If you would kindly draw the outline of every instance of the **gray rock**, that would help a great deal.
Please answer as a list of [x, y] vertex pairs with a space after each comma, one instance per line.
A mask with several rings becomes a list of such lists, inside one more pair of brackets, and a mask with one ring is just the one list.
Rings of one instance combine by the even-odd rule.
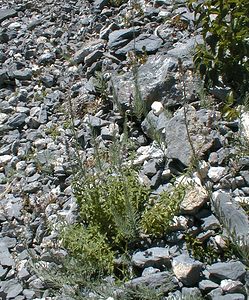
[[165, 266], [169, 267], [170, 265], [171, 256], [169, 252], [169, 248], [155, 247], [147, 249], [147, 250], [142, 252], [140, 251], [136, 253], [132, 256], [132, 264], [137, 267], [142, 268], [150, 267], [161, 268]]
[[221, 299], [218, 297], [222, 297], [223, 293], [222, 289], [219, 287], [213, 290], [209, 293], [207, 295], [207, 299], [212, 299], [210, 300], [217, 299], [215, 300]]
[[198, 281], [199, 283], [201, 274], [200, 273], [203, 265], [201, 262], [194, 260], [188, 256], [184, 254], [183, 254], [173, 258], [172, 267], [173, 271], [175, 275], [184, 285], [189, 286], [194, 286]]
[[17, 15], [17, 11], [13, 9], [0, 9], [0, 23], [7, 19], [14, 17]]
[[7, 236], [0, 238], [0, 247], [3, 246], [7, 247], [8, 248], [13, 248], [15, 247], [17, 242], [16, 238], [12, 238]]
[[194, 298], [195, 296], [198, 300], [199, 297], [202, 297], [201, 291], [196, 287], [190, 288], [183, 287], [182, 290], [182, 295], [183, 299]]
[[160, 271], [160, 269], [152, 267], [148, 267], [144, 269], [142, 273], [142, 277], [146, 276], [150, 276], [152, 274], [159, 273]]
[[[186, 107], [186, 111], [188, 126], [188, 132], [187, 131], [186, 127], [185, 118], [184, 108], [182, 108], [175, 113], [174, 117], [169, 120], [166, 124], [165, 131], [166, 137], [167, 153], [167, 157], [170, 158], [179, 160], [181, 163], [187, 166], [192, 162], [193, 156], [192, 146], [194, 147], [196, 156], [199, 157], [203, 156], [213, 145], [213, 140], [212, 136], [208, 136], [203, 134], [202, 130], [204, 125], [198, 117], [196, 110], [191, 106]], [[191, 145], [188, 136], [189, 131], [190, 136], [191, 140]]]
[[5, 294], [7, 294], [6, 297], [8, 299], [12, 298], [16, 299], [16, 298], [23, 290], [22, 286], [17, 280], [13, 279], [7, 281], [5, 281], [2, 287]]
[[220, 228], [221, 226], [217, 218], [212, 214], [213, 215], [211, 215], [207, 217], [202, 219], [203, 223], [202, 225], [202, 229], [206, 231], [207, 230], [215, 230]]
[[109, 2], [108, 0], [94, 0], [94, 4], [95, 8], [99, 9], [103, 9]]
[[97, 50], [101, 50], [103, 47], [103, 41], [101, 40], [92, 40], [94, 41], [89, 41], [91, 42], [84, 43], [84, 47], [75, 52], [73, 59], [73, 62], [77, 64], [83, 63], [86, 57], [91, 53]]
[[[160, 130], [158, 133], [157, 130], [159, 119], [153, 112], [152, 109], [147, 115], [146, 117], [141, 124], [141, 127], [144, 133], [153, 140], [155, 139], [155, 136], [157, 133], [160, 134]], [[164, 125], [165, 127], [165, 124]]]
[[245, 293], [245, 289], [243, 285], [240, 281], [235, 281], [230, 279], [226, 279], [221, 281], [220, 286], [225, 293], [240, 293], [244, 294]]
[[212, 297], [211, 299], [214, 300], [244, 300], [246, 299], [244, 295], [242, 294], [235, 293], [233, 294], [221, 295]]
[[246, 272], [245, 266], [239, 261], [232, 261], [230, 262], [224, 262], [216, 263], [212, 265], [207, 267], [207, 270], [210, 274], [210, 278], [218, 281], [221, 280], [225, 279], [238, 280], [244, 280], [244, 279]]
[[0, 279], [3, 280], [8, 272], [8, 268], [3, 268], [1, 265], [0, 268]]
[[11, 77], [12, 75], [15, 79], [22, 80], [31, 80], [32, 76], [32, 70], [30, 69], [25, 69], [23, 70], [16, 70], [12, 72]]
[[227, 171], [225, 167], [211, 167], [208, 172], [208, 176], [212, 181], [216, 183], [216, 182], [220, 181], [220, 179], [226, 175]]
[[[155, 54], [157, 51], [162, 45], [162, 39], [161, 39], [154, 35], [150, 34], [140, 34], [135, 40], [130, 42], [125, 46], [121, 48], [120, 48], [116, 51], [115, 52], [116, 55], [126, 55], [128, 52], [133, 50], [137, 53], [140, 54], [144, 53], [149, 54]], [[135, 49], [134, 50], [134, 45], [135, 45]]]
[[11, 267], [15, 265], [15, 263], [7, 247], [5, 246], [1, 246], [0, 249], [0, 261], [2, 266], [6, 266]]
[[52, 52], [47, 52], [49, 53], [45, 53], [43, 54], [39, 57], [37, 63], [38, 61], [38, 64], [42, 65], [46, 65], [54, 63], [56, 57], [54, 53]]
[[5, 196], [5, 198], [1, 201], [0, 206], [4, 212], [5, 215], [7, 219], [17, 218], [18, 220], [21, 216], [23, 207], [23, 203], [22, 198], [16, 197], [12, 196], [14, 195], [8, 194], [10, 195]]
[[219, 287], [219, 285], [209, 280], [203, 280], [199, 282], [199, 286], [198, 284], [200, 290], [206, 293], [210, 292], [210, 291]]
[[4, 85], [8, 82], [9, 78], [8, 75], [7, 70], [4, 69], [0, 69], [0, 87]]
[[154, 176], [157, 172], [161, 163], [161, 162], [162, 161], [158, 160], [152, 159], [154, 160], [149, 160], [149, 161], [145, 163], [142, 169], [142, 173], [149, 177], [150, 177]]
[[178, 286], [176, 281], [170, 272], [165, 271], [165, 272], [156, 273], [149, 276], [141, 277], [133, 279], [124, 284], [126, 287], [135, 288], [141, 286], [146, 286], [149, 288], [155, 289], [160, 287], [162, 291], [162, 292], [167, 293], [173, 290]]
[[104, 52], [100, 50], [95, 50], [95, 51], [87, 55], [84, 60], [85, 66], [91, 66], [91, 65], [102, 57]]
[[27, 300], [34, 299], [35, 295], [35, 291], [27, 289], [24, 289], [22, 293], [23, 293], [23, 294], [26, 298]]
[[183, 59], [192, 59], [192, 53], [196, 44], [196, 42], [200, 43], [203, 41], [201, 37], [199, 36], [195, 36], [197, 37], [188, 38], [187, 40], [183, 42], [176, 42], [173, 49], [168, 51], [168, 55]]
[[44, 87], [52, 87], [54, 85], [55, 81], [55, 77], [53, 75], [49, 74], [42, 76], [41, 79], [42, 83], [46, 86]]
[[133, 28], [114, 30], [116, 31], [111, 32], [109, 36], [108, 47], [112, 50], [116, 50], [125, 45], [132, 39], [140, 33], [140, 27], [131, 27]]
[[17, 128], [25, 125], [25, 120], [27, 117], [28, 116], [24, 113], [15, 113], [14, 115], [10, 117], [7, 123], [7, 125], [8, 125], [14, 128]]
[[243, 177], [246, 183], [246, 185], [249, 185], [249, 171], [240, 171], [241, 176]]
[[[180, 95], [176, 93], [176, 80], [171, 72], [177, 65], [177, 61], [166, 56], [157, 54], [149, 57], [146, 63], [142, 65], [138, 68], [137, 83], [141, 96], [146, 108], [149, 109], [154, 101], [162, 102], [165, 106], [175, 104], [181, 99]], [[119, 102], [122, 108], [126, 109], [131, 106], [130, 103], [135, 96], [136, 95], [134, 83], [134, 77], [132, 73], [129, 72], [123, 75], [117, 75], [113, 77], [113, 87], [116, 93], [118, 102]]]
[[249, 221], [247, 216], [245, 212], [236, 201], [232, 198], [230, 194], [218, 191], [213, 193], [212, 198], [212, 204], [216, 212], [218, 218], [221, 223], [225, 225], [226, 229], [229, 230], [230, 234], [233, 234], [232, 238], [238, 242], [239, 244], [242, 243], [249, 246]]
[[109, 124], [109, 122], [101, 119], [101, 118], [95, 116], [89, 115], [87, 115], [84, 120], [85, 123], [90, 124], [88, 125], [92, 128], [99, 128], [101, 127]]

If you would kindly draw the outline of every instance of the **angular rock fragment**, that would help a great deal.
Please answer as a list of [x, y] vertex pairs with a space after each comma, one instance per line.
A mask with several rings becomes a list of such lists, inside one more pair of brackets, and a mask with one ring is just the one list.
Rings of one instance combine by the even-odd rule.
[[223, 262], [212, 264], [211, 266], [207, 267], [207, 270], [210, 274], [210, 278], [211, 278], [217, 281], [220, 281], [224, 279], [239, 280], [244, 280], [246, 272], [245, 266], [239, 261], [232, 261], [230, 262]]
[[240, 246], [244, 247], [249, 250], [249, 222], [248, 217], [243, 209], [239, 205], [232, 197], [229, 193], [218, 191], [213, 193], [212, 200], [212, 204], [214, 208], [218, 218], [221, 223], [225, 225], [226, 229], [230, 232], [232, 239]]
[[141, 268], [152, 267], [160, 268], [164, 266], [169, 266], [170, 264], [171, 257], [169, 252], [169, 248], [155, 247], [147, 249], [147, 250], [142, 252], [140, 251], [134, 254], [132, 258], [132, 262], [134, 266]]
[[0, 9], [0, 23], [7, 19], [14, 17], [17, 15], [17, 11], [13, 9]]
[[203, 265], [201, 262], [194, 260], [188, 256], [184, 254], [183, 254], [173, 258], [172, 267], [175, 275], [184, 285], [189, 286], [193, 286], [198, 282], [200, 281], [201, 271]]

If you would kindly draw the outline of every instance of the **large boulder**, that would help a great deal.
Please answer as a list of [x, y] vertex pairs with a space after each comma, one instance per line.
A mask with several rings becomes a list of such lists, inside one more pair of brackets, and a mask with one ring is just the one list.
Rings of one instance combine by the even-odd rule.
[[177, 93], [176, 86], [177, 81], [174, 77], [173, 70], [176, 70], [177, 66], [177, 60], [161, 54], [159, 55], [150, 56], [145, 64], [140, 66], [135, 79], [132, 72], [128, 72], [122, 75], [115, 75], [112, 80], [117, 100], [125, 110], [128, 106], [129, 107], [136, 95], [136, 91], [139, 91], [141, 98], [148, 110], [154, 101], [164, 102], [170, 105], [175, 105], [180, 99], [180, 93]]
[[205, 122], [201, 119], [193, 106], [187, 106], [186, 108], [182, 108], [178, 110], [175, 114], [165, 125], [165, 130], [167, 150], [167, 157], [178, 160], [188, 167], [193, 160], [194, 156], [198, 156], [195, 158], [200, 158], [212, 147], [213, 143], [213, 137], [209, 134], [208, 129]]

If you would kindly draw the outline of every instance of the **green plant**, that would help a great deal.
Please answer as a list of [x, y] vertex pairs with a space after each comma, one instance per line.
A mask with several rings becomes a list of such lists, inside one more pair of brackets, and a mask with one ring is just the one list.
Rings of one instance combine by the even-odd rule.
[[51, 136], [53, 140], [56, 140], [57, 137], [60, 136], [60, 131], [59, 131], [57, 126], [54, 124], [53, 125], [45, 130], [45, 133]]
[[113, 270], [113, 264], [114, 254], [109, 247], [107, 239], [105, 235], [100, 233], [99, 228], [92, 226], [88, 226], [87, 228], [80, 224], [74, 224], [76, 225], [67, 226], [61, 231], [60, 236], [62, 244], [67, 250], [70, 256], [71, 257], [84, 264], [85, 269], [82, 273], [82, 276], [87, 275], [87, 276], [94, 275], [105, 274], [110, 274]]
[[102, 234], [105, 233], [111, 244], [117, 246], [125, 242], [130, 242], [138, 237], [138, 220], [139, 222], [141, 212], [145, 204], [148, 200], [149, 194], [148, 188], [139, 183], [136, 172], [130, 168], [124, 168], [118, 173], [114, 174], [107, 170], [101, 174], [91, 174], [84, 178], [84, 183], [78, 180], [75, 181], [74, 186], [74, 191], [76, 196], [80, 211], [81, 222], [88, 226], [96, 226]]
[[180, 209], [180, 205], [185, 195], [185, 189], [187, 188], [182, 185], [177, 185], [179, 186], [175, 187], [172, 193], [166, 191], [161, 193], [158, 200], [152, 206], [147, 208], [144, 213], [141, 220], [141, 225], [142, 231], [148, 234], [155, 236], [163, 236], [168, 230], [173, 220], [173, 217], [178, 213]]
[[196, 66], [204, 80], [206, 86], [213, 85], [218, 85], [222, 79], [223, 83], [230, 86], [236, 92], [238, 96], [244, 95], [246, 91], [249, 78], [249, 62], [248, 58], [249, 52], [249, 33], [248, 29], [249, 23], [249, 2], [241, 0], [206, 0], [199, 2], [195, 0], [188, 0], [190, 9], [195, 12], [195, 23], [197, 27], [200, 26], [204, 44], [197, 45], [196, 52], [194, 56], [194, 61]]
[[99, 71], [96, 71], [93, 79], [93, 83], [97, 93], [100, 94], [102, 101], [103, 101], [107, 100], [108, 96], [108, 81], [106, 76], [104, 76], [104, 73]]
[[215, 248], [209, 245], [205, 245], [199, 240], [192, 235], [188, 233], [185, 234], [185, 239], [187, 247], [187, 249], [190, 255], [191, 255], [196, 259], [202, 262], [209, 264], [211, 264], [217, 261], [220, 255], [219, 254]]

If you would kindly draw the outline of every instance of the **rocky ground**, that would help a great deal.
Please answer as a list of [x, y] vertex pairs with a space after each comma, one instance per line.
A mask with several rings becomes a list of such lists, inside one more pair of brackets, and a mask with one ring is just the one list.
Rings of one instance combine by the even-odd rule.
[[[80, 152], [86, 161], [93, 155], [92, 128], [97, 135], [96, 139], [100, 148], [107, 148], [117, 131], [122, 134], [123, 112], [136, 113], [135, 90], [138, 85], [144, 105], [149, 110], [146, 118], [140, 123], [129, 120], [130, 137], [135, 143], [136, 156], [133, 163], [140, 167], [140, 178], [152, 187], [155, 194], [170, 187], [170, 181], [175, 175], [177, 179], [190, 166], [194, 151], [200, 160], [198, 172], [186, 180], [194, 185], [181, 204], [181, 214], [175, 218], [171, 231], [160, 243], [151, 244], [149, 249], [137, 249], [132, 256], [132, 264], [141, 271], [141, 277], [132, 280], [133, 285], [163, 286], [170, 269], [174, 273], [174, 283], [171, 292], [165, 299], [179, 299], [188, 295], [205, 296], [209, 299], [248, 299], [249, 274], [246, 268], [246, 260], [234, 256], [212, 263], [203, 263], [191, 256], [183, 233], [188, 231], [202, 244], [209, 245], [221, 253], [225, 251], [225, 237], [233, 232], [235, 238], [249, 245], [249, 222], [245, 207], [249, 205], [249, 157], [243, 154], [247, 130], [248, 116], [245, 112], [240, 119], [230, 122], [223, 120], [218, 108], [227, 93], [227, 89], [212, 89], [212, 96], [199, 98], [200, 82], [193, 74], [193, 64], [192, 60], [194, 44], [201, 39], [193, 25], [193, 13], [188, 11], [182, 0], [168, 0], [142, 1], [121, 4], [114, 0], [109, 5], [107, 0], [86, 1], [80, 0], [57, 1], [1, 0], [0, 5], [0, 222], [1, 227], [0, 244], [0, 299], [50, 299], [48, 289], [28, 264], [32, 256], [39, 256], [41, 260], [48, 261], [46, 249], [56, 237], [57, 231], [53, 229], [62, 218], [72, 224], [77, 218], [77, 208], [71, 187], [73, 158], [76, 138], [81, 146]], [[161, 144], [155, 141], [155, 131], [159, 133]], [[247, 255], [248, 247], [242, 247], [243, 256]], [[134, 78], [134, 64], [138, 65], [136, 78]], [[71, 120], [75, 124], [72, 131]], [[225, 231], [229, 226], [231, 233]]]

